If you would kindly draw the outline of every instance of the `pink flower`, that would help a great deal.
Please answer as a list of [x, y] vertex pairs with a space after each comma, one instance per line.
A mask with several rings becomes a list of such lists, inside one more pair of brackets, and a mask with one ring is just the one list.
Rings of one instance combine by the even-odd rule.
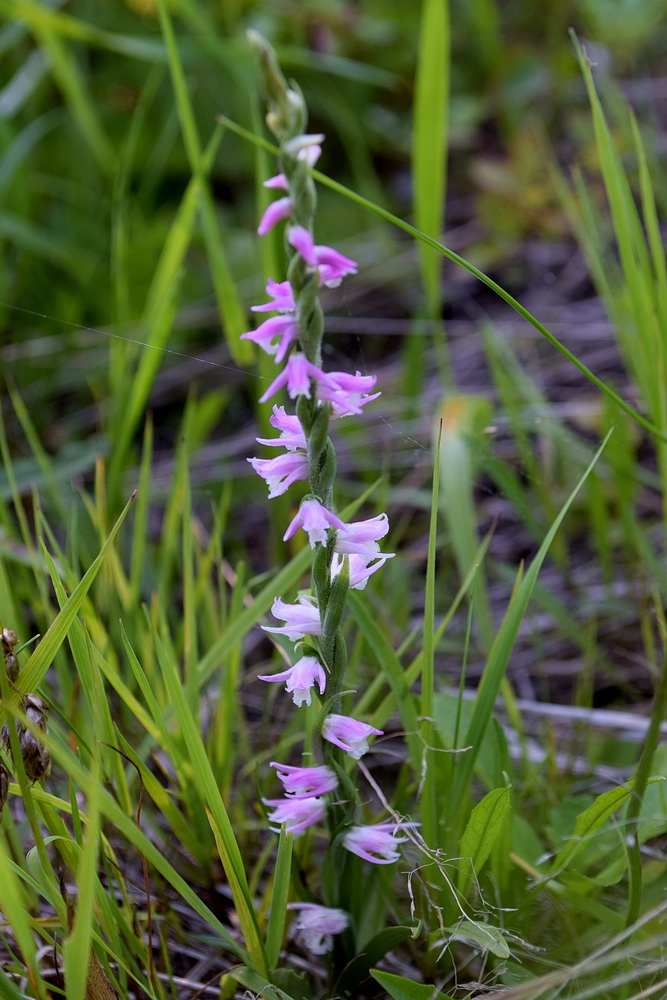
[[379, 554], [378, 540], [386, 535], [389, 529], [387, 515], [383, 513], [374, 518], [343, 525], [338, 531], [335, 543], [335, 551], [341, 554], [358, 554], [365, 560], [369, 561]]
[[284, 542], [294, 535], [299, 528], [303, 528], [308, 534], [310, 547], [314, 548], [316, 542], [325, 543], [327, 538], [327, 530], [333, 527], [338, 528], [345, 527], [344, 522], [333, 513], [326, 508], [315, 498], [311, 498], [302, 500], [299, 511], [290, 523], [283, 537]]
[[342, 372], [327, 373], [327, 383], [318, 388], [318, 400], [332, 403], [332, 416], [337, 417], [361, 413], [363, 406], [379, 397], [380, 393], [368, 394], [377, 381], [374, 375], [364, 376], [358, 372], [354, 375]]
[[344, 277], [357, 272], [357, 263], [327, 246], [316, 246], [311, 234], [305, 227], [296, 225], [289, 228], [288, 233], [288, 241], [297, 251], [309, 267], [318, 269], [319, 284], [329, 287], [336, 287]]
[[383, 731], [349, 717], [330, 713], [325, 719], [322, 729], [322, 737], [344, 750], [352, 759], [359, 760], [369, 749], [368, 738], [372, 735], [382, 735]]
[[[298, 338], [299, 330], [297, 322], [292, 315], [281, 314], [267, 319], [254, 330], [242, 334], [240, 339], [250, 340], [255, 343], [269, 355], [275, 355], [275, 363], [281, 363], [291, 343]], [[280, 338], [278, 343], [273, 343], [276, 337]]]
[[306, 359], [305, 355], [295, 351], [288, 359], [285, 367], [260, 398], [259, 402], [264, 402], [286, 385], [289, 396], [293, 399], [299, 396], [304, 396], [310, 400], [311, 396], [310, 384], [312, 379], [320, 385], [329, 385], [330, 381], [324, 372]]
[[308, 479], [309, 473], [309, 462], [305, 453], [298, 451], [291, 451], [270, 459], [252, 458], [247, 459], [257, 474], [264, 478], [269, 488], [268, 498], [271, 499], [281, 495], [296, 481]]
[[[386, 823], [367, 826], [352, 826], [343, 838], [343, 844], [346, 849], [367, 861], [377, 864], [390, 864], [399, 859], [400, 852], [395, 849], [395, 845], [406, 841], [407, 837], [395, 837], [399, 825], [395, 823]], [[407, 824], [413, 826], [416, 824]]]
[[279, 438], [256, 438], [258, 443], [272, 447], [284, 447], [290, 450], [307, 450], [307, 441], [300, 422], [296, 415], [287, 414], [284, 407], [275, 405], [269, 421], [272, 426], [281, 431]]
[[301, 937], [304, 946], [315, 955], [320, 955], [330, 951], [333, 945], [332, 936], [345, 930], [349, 924], [349, 917], [343, 910], [325, 907], [310, 903], [289, 903], [286, 908], [301, 911], [293, 925], [294, 930]]
[[285, 627], [275, 627], [261, 626], [266, 632], [285, 635], [293, 642], [303, 638], [306, 634], [319, 636], [321, 632], [321, 627], [319, 609], [315, 598], [311, 596], [300, 596], [295, 604], [284, 603], [279, 597], [275, 599], [272, 606], [272, 614], [286, 622]]
[[339, 783], [333, 770], [326, 765], [311, 767], [300, 767], [284, 765], [272, 761], [270, 766], [274, 767], [288, 797], [292, 799], [301, 799], [316, 796], [320, 796], [334, 790]]
[[350, 589], [363, 590], [372, 574], [382, 567], [388, 558], [392, 558], [394, 554], [383, 554], [376, 559], [370, 561], [357, 554], [351, 554], [346, 557], [335, 554], [332, 559], [331, 570], [333, 578], [339, 574], [343, 566], [345, 558], [349, 559], [349, 583]]
[[324, 692], [326, 683], [326, 675], [320, 660], [316, 657], [308, 655], [303, 657], [291, 667], [277, 675], [259, 675], [258, 679], [267, 682], [280, 682], [285, 681], [287, 692], [293, 694], [293, 702], [298, 707], [305, 703], [308, 707], [311, 703], [311, 689], [317, 683], [321, 696]]
[[286, 178], [283, 173], [275, 175], [263, 182], [263, 186], [268, 189], [275, 189], [289, 191], [289, 186]]
[[269, 822], [277, 825], [270, 827], [275, 832], [280, 832], [280, 828], [284, 823], [287, 833], [299, 834], [308, 827], [322, 821], [326, 813], [326, 805], [320, 798], [312, 798], [263, 800], [265, 805], [273, 807], [273, 812], [268, 816]]
[[[301, 147], [296, 146], [296, 157], [297, 159], [306, 161], [309, 167], [314, 166], [321, 154], [321, 149], [319, 142], [323, 141], [324, 136], [313, 135], [315, 136], [304, 136], [296, 137], [292, 142], [302, 141]], [[263, 186], [269, 189], [276, 189], [289, 191], [289, 184], [286, 177], [283, 173], [279, 173], [263, 182]], [[304, 143], [303, 140], [308, 140], [308, 144]]]
[[260, 221], [257, 231], [260, 236], [266, 235], [276, 224], [290, 215], [293, 207], [292, 199], [288, 197], [283, 197], [269, 204]]
[[289, 281], [277, 282], [270, 278], [267, 283], [266, 291], [269, 296], [274, 299], [274, 303], [267, 303], [251, 307], [251, 311], [256, 312], [267, 312], [271, 311], [288, 312], [294, 312], [296, 308], [291, 287]]
[[306, 162], [309, 167], [313, 167], [321, 154], [321, 144], [325, 138], [324, 134], [301, 134], [288, 141], [285, 145], [284, 150], [287, 155]]

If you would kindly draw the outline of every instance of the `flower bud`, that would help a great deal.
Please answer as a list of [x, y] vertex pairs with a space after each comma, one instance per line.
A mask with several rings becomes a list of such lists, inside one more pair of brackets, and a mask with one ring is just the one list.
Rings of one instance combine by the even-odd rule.
[[[37, 736], [29, 729], [21, 723], [17, 723], [17, 732], [21, 754], [27, 779], [32, 783], [49, 774], [51, 769], [51, 758], [47, 749]], [[28, 720], [39, 729], [46, 733], [48, 729], [47, 720], [48, 706], [45, 700], [33, 693], [27, 693], [22, 702], [22, 708]], [[11, 753], [11, 746], [7, 724], [2, 729], [2, 742]]]
[[18, 677], [19, 669], [19, 665], [18, 660], [13, 651], [14, 647], [18, 644], [18, 638], [15, 632], [11, 629], [4, 627], [0, 637], [2, 652], [6, 670], [10, 683], [14, 683]]

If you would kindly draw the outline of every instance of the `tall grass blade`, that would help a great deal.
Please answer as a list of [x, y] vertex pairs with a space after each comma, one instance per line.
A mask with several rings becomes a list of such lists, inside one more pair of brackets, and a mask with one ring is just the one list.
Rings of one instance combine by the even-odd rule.
[[96, 958], [91, 951], [92, 943], [93, 912], [100, 828], [99, 823], [99, 796], [101, 773], [98, 745], [94, 744], [94, 753], [91, 774], [91, 792], [87, 804], [87, 825], [86, 836], [76, 872], [77, 890], [77, 904], [70, 935], [63, 945], [63, 954], [66, 989], [68, 1000], [91, 1000], [87, 989], [89, 969], [95, 968]]
[[272, 969], [277, 966], [285, 930], [290, 882], [293, 834], [286, 834], [283, 829], [280, 834], [274, 871], [269, 918], [266, 936], [266, 952], [268, 968]]
[[[437, 240], [443, 230], [445, 201], [450, 55], [449, 0], [423, 0], [420, 23], [414, 105], [414, 125], [412, 155], [415, 221], [417, 228]], [[438, 318], [440, 314], [441, 295], [440, 278], [442, 267], [440, 255], [432, 248], [422, 245], [420, 249], [422, 273], [430, 318]]]

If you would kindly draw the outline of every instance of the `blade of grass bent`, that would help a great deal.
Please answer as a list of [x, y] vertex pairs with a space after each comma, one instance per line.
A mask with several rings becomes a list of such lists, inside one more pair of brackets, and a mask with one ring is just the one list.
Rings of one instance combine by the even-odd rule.
[[557, 516], [528, 570], [525, 574], [513, 596], [503, 622], [492, 645], [477, 693], [471, 719], [463, 743], [472, 748], [457, 759], [450, 798], [452, 814], [460, 821], [465, 811], [467, 796], [476, 759], [482, 739], [493, 713], [494, 707], [509, 661], [513, 647], [539, 573], [552, 541], [568, 510], [603, 450], [610, 436], [609, 432]]
[[[594, 385], [649, 433], [660, 440], [667, 442], [667, 435], [628, 403], [583, 363], [516, 299], [489, 276], [463, 257], [402, 219], [317, 170], [312, 169], [311, 174], [315, 180], [359, 205], [428, 246], [432, 247], [445, 257], [464, 269], [487, 286], [532, 326]], [[224, 115], [217, 118], [236, 134], [251, 142], [259, 144], [277, 155], [277, 149], [271, 143], [255, 135]]]

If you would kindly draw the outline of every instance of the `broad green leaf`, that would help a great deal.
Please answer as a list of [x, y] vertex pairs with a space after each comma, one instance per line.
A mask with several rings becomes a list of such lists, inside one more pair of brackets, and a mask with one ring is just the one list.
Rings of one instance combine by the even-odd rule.
[[360, 952], [346, 967], [337, 984], [337, 992], [356, 994], [359, 984], [368, 977], [371, 966], [378, 962], [391, 950], [409, 937], [413, 937], [420, 926], [419, 921], [414, 923], [386, 928], [364, 944]]
[[[626, 801], [633, 791], [634, 782], [627, 782], [626, 784], [613, 788], [599, 795], [592, 804], [579, 815], [576, 820], [574, 830], [569, 841], [556, 856], [551, 867], [551, 875], [567, 867], [589, 837], [599, 830], [617, 809]], [[648, 782], [653, 783], [666, 780], [662, 777], [654, 777]]]
[[434, 986], [418, 983], [401, 976], [373, 969], [370, 974], [387, 992], [395, 1000], [447, 1000], [447, 996]]
[[510, 950], [501, 930], [487, 924], [470, 920], [464, 920], [455, 926], [447, 928], [447, 932], [451, 935], [451, 939], [465, 942], [490, 952], [500, 958], [509, 958]]
[[296, 998], [286, 992], [280, 988], [274, 988], [274, 985], [257, 972], [246, 966], [241, 966], [236, 968], [232, 968], [228, 974], [231, 978], [263, 998], [268, 998], [268, 1000], [301, 1000], [301, 998]]
[[[511, 788], [499, 788], [491, 791], [474, 807], [460, 841], [460, 854], [462, 859], [470, 859], [473, 875], [478, 876], [488, 859], [495, 844], [503, 833], [504, 827], [511, 811]], [[462, 868], [460, 873], [459, 884], [466, 879], [466, 871]]]

